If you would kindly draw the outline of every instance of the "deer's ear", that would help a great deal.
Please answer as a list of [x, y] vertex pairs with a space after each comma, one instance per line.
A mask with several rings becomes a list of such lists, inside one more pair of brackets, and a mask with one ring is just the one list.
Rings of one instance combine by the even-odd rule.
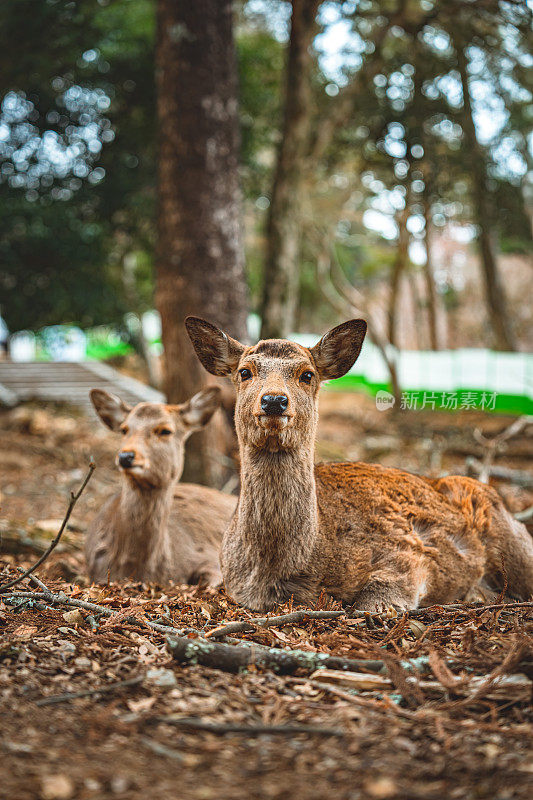
[[184, 321], [187, 331], [197, 355], [206, 370], [214, 375], [221, 376], [228, 375], [236, 369], [245, 347], [241, 343], [229, 336], [212, 324], [200, 318], [190, 316]]
[[209, 421], [214, 413], [220, 405], [221, 399], [221, 391], [219, 387], [215, 386], [211, 386], [194, 395], [190, 400], [179, 406], [175, 407], [182, 421], [191, 432], [205, 426]]
[[105, 425], [114, 431], [118, 431], [120, 426], [131, 411], [131, 407], [127, 406], [120, 398], [103, 390], [93, 388], [90, 392], [90, 398], [96, 412]]
[[361, 319], [354, 319], [337, 326], [326, 333], [314, 347], [310, 350], [318, 369], [320, 380], [325, 380], [339, 378], [348, 372], [359, 356], [367, 328], [366, 322]]

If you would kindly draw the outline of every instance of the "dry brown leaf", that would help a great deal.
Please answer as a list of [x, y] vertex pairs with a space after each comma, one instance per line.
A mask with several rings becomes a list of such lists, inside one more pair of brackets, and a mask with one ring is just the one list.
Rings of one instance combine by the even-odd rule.
[[84, 624], [84, 618], [79, 609], [73, 609], [73, 610], [62, 613], [63, 618], [69, 625], [78, 624]]
[[397, 792], [397, 785], [392, 779], [381, 775], [380, 777], [369, 779], [364, 783], [364, 789], [370, 796], [379, 800], [384, 800], [387, 798], [393, 797]]
[[41, 784], [41, 796], [42, 800], [69, 800], [74, 794], [75, 789], [74, 784], [70, 777], [64, 774], [56, 774], [43, 777]]
[[29, 626], [25, 625], [21, 625], [13, 631], [13, 636], [21, 641], [29, 641], [37, 632], [37, 627]]
[[136, 700], [132, 699], [127, 700], [127, 705], [131, 712], [137, 713], [149, 710], [154, 704], [156, 699], [154, 695]]
[[408, 626], [411, 631], [417, 640], [422, 638], [426, 631], [428, 626], [427, 626], [418, 620], [413, 619], [408, 621]]
[[285, 643], [290, 643], [290, 638], [284, 633], [282, 631], [276, 630], [272, 628], [271, 630], [270, 628], [270, 633], [276, 638], [281, 641]]

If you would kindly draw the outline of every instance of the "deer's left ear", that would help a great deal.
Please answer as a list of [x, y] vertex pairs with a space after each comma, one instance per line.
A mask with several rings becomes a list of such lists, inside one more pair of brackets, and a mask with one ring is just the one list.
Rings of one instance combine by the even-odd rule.
[[326, 333], [315, 346], [310, 349], [318, 370], [320, 380], [325, 380], [338, 378], [346, 374], [356, 361], [360, 353], [367, 329], [366, 321], [360, 319], [354, 319], [337, 326]]
[[190, 316], [185, 319], [185, 326], [197, 355], [205, 369], [212, 374], [218, 376], [230, 375], [237, 368], [240, 358], [245, 350], [245, 346], [225, 333], [209, 322], [197, 317]]
[[113, 431], [118, 431], [120, 427], [132, 409], [127, 405], [118, 397], [103, 390], [97, 389], [91, 389], [89, 395], [92, 403], [96, 412], [105, 425]]
[[195, 394], [188, 402], [176, 407], [181, 420], [189, 430], [191, 432], [203, 428], [209, 421], [214, 413], [220, 405], [221, 399], [221, 391], [219, 387], [215, 386], [211, 386]]

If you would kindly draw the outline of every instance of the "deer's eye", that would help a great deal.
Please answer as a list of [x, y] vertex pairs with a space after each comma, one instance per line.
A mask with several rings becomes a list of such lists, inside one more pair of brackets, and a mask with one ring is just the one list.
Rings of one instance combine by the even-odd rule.
[[240, 376], [242, 382], [246, 381], [252, 378], [252, 373], [250, 369], [244, 368], [240, 370], [239, 371]]
[[172, 430], [171, 430], [167, 428], [162, 428], [157, 430], [156, 429], [156, 434], [159, 436], [163, 437], [172, 435]]
[[314, 377], [314, 373], [311, 371], [306, 371], [301, 374], [299, 381], [303, 383], [308, 384], [310, 384], [313, 377]]

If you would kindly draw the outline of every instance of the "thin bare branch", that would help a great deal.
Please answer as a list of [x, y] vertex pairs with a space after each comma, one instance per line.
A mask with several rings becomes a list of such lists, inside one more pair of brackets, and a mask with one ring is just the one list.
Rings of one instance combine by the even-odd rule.
[[485, 453], [478, 478], [482, 483], [488, 483], [492, 469], [492, 464], [498, 452], [505, 449], [506, 442], [523, 431], [529, 425], [533, 424], [533, 416], [523, 415], [517, 419], [510, 425], [497, 435], [491, 438], [487, 438], [477, 427], [474, 431], [474, 437], [478, 443], [482, 445], [485, 449]]
[[209, 631], [205, 634], [206, 638], [218, 639], [230, 634], [254, 631], [258, 627], [268, 628], [281, 626], [287, 624], [295, 624], [300, 623], [308, 619], [336, 619], [347, 614], [346, 610], [334, 610], [330, 611], [320, 610], [304, 610], [276, 616], [255, 618], [248, 620], [234, 621]]
[[[94, 612], [110, 617], [118, 616], [118, 612], [101, 605], [88, 601], [80, 600], [69, 597], [62, 592], [58, 594], [48, 592], [31, 592], [18, 591], [11, 592], [3, 599], [7, 600], [11, 597], [39, 600], [56, 605], [62, 605]], [[189, 633], [194, 633], [200, 636], [203, 635], [201, 631], [195, 628], [185, 627], [180, 629], [170, 626], [159, 624], [146, 619], [140, 619], [132, 615], [125, 618], [127, 622], [138, 624], [144, 624], [156, 631], [165, 634], [183, 635]], [[121, 613], [120, 620], [125, 619]]]
[[0, 586], [0, 594], [4, 593], [14, 586], [18, 584], [31, 574], [46, 560], [56, 547], [64, 531], [76, 504], [88, 483], [95, 469], [95, 464], [91, 460], [87, 474], [80, 488], [76, 494], [71, 493], [71, 498], [65, 516], [58, 532], [48, 548], [33, 565], [16, 578], [6, 584]]
[[53, 705], [65, 702], [69, 702], [75, 699], [93, 696], [99, 694], [109, 693], [129, 687], [137, 686], [143, 682], [145, 676], [141, 675], [124, 680], [97, 687], [92, 689], [82, 690], [74, 692], [67, 692], [59, 695], [55, 695], [44, 697], [36, 702], [37, 706]]
[[483, 482], [487, 483], [490, 476], [527, 488], [533, 487], [533, 477], [530, 472], [523, 470], [518, 470], [506, 467], [501, 467], [496, 465], [486, 464], [473, 457], [467, 457], [466, 462], [466, 471], [476, 475], [481, 482], [483, 476], [488, 476]]

